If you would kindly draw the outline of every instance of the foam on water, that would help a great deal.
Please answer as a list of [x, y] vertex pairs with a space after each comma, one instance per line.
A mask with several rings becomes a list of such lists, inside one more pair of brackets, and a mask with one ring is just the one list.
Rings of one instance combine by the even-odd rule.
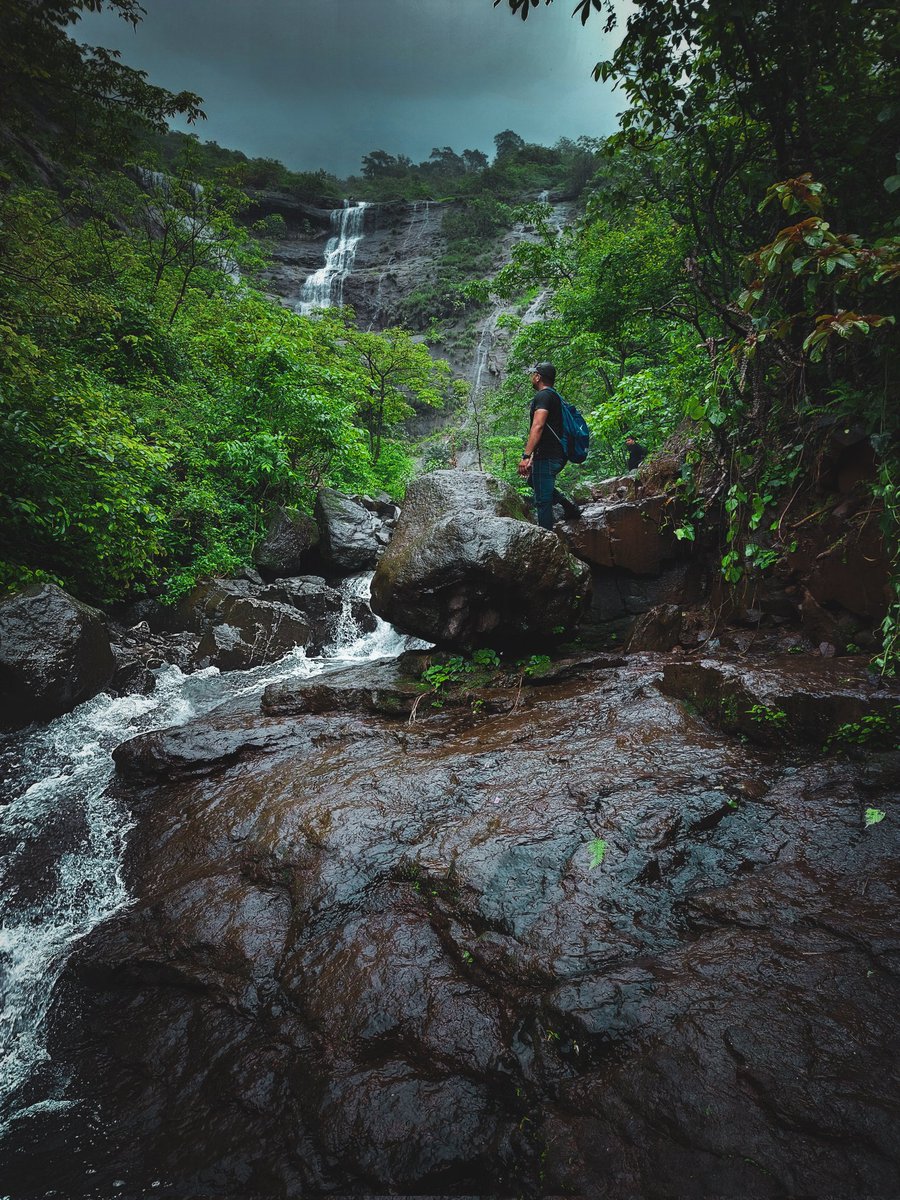
[[362, 632], [353, 614], [354, 602], [370, 600], [371, 574], [362, 574], [347, 578], [342, 583], [343, 610], [337, 624], [334, 642], [323, 654], [323, 663], [341, 665], [383, 658], [395, 657], [407, 650], [428, 647], [428, 643], [400, 633], [390, 624], [375, 615], [376, 627], [370, 632]]
[[107, 791], [114, 771], [112, 752], [118, 744], [143, 732], [180, 725], [206, 713], [229, 698], [259, 693], [270, 683], [290, 678], [303, 678], [356, 662], [395, 656], [407, 649], [424, 644], [402, 636], [380, 618], [373, 632], [363, 633], [353, 616], [354, 602], [368, 599], [371, 575], [362, 575], [343, 581], [344, 608], [331, 646], [318, 658], [310, 658], [298, 647], [276, 663], [247, 671], [222, 674], [214, 667], [187, 676], [172, 665], [158, 670], [156, 690], [148, 696], [96, 697], [46, 725], [17, 732], [0, 741], [0, 799], [7, 802], [0, 810], [0, 1132], [13, 1120], [57, 1102], [46, 1046], [45, 1023], [53, 992], [74, 944], [130, 900], [121, 871], [124, 849], [132, 823], [129, 811]]
[[324, 265], [308, 277], [302, 286], [299, 299], [294, 309], [303, 316], [329, 306], [342, 307], [345, 280], [352, 270], [359, 244], [363, 236], [366, 202], [353, 203], [345, 199], [343, 207], [332, 211], [331, 222], [336, 234], [326, 242]]

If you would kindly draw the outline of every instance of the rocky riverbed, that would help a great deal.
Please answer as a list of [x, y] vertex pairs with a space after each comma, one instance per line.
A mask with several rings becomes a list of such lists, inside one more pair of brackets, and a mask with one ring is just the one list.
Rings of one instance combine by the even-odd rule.
[[[544, 680], [524, 674], [504, 713], [485, 711], [476, 688], [459, 707], [434, 708], [428, 695], [411, 720], [333, 698], [301, 713], [240, 699], [181, 729], [144, 735], [120, 748], [118, 794], [138, 817], [126, 870], [135, 902], [88, 938], [69, 970], [55, 1010], [53, 1058], [71, 1070], [75, 1110], [30, 1125], [48, 1149], [40, 1158], [27, 1138], [12, 1166], [23, 1195], [267, 1196], [392, 1193], [673, 1197], [895, 1196], [900, 1188], [896, 1116], [898, 754], [870, 749], [858, 759], [840, 733], [827, 754], [809, 723], [762, 719], [756, 740], [723, 731], [702, 685], [709, 662], [668, 681], [666, 655], [573, 660]], [[771, 713], [773, 697], [834, 693], [836, 663], [741, 662], [741, 686]], [[840, 663], [848, 719], [880, 692], [856, 659]], [[888, 814], [867, 826], [868, 809]]]
[[[438, 471], [411, 487], [399, 519], [388, 501], [321, 494], [313, 521], [279, 513], [257, 557], [262, 577], [203, 583], [172, 616], [186, 632], [135, 628], [100, 665], [155, 676], [152, 656], [175, 648], [195, 669], [169, 668], [163, 685], [168, 720], [151, 721], [156, 696], [96, 697], [60, 720], [73, 723], [76, 760], [54, 764], [3, 816], [10, 971], [27, 1001], [2, 1028], [17, 1086], [0, 1143], [4, 1194], [37, 1197], [263, 1197], [377, 1195], [891, 1198], [900, 1193], [900, 1149], [896, 1135], [900, 692], [846, 650], [877, 621], [883, 565], [869, 563], [874, 598], [863, 613], [830, 595], [854, 568], [852, 551], [819, 576], [798, 566], [728, 612], [709, 603], [709, 562], [673, 538], [666, 500], [614, 480], [560, 536], [533, 527], [514, 494], [486, 476]], [[8, 677], [47, 693], [96, 659], [80, 649], [103, 615], [75, 608], [54, 656], [31, 656], [64, 592], [7, 600], [2, 614]], [[366, 577], [335, 582], [362, 556], [376, 564], [373, 606], [407, 632], [445, 647], [404, 643], [370, 612]], [[14, 1033], [51, 1007], [45, 1035], [20, 1046]], [[107, 726], [116, 704], [133, 736], [114, 749]], [[359, 648], [315, 660], [350, 625]], [[87, 809], [74, 803], [84, 759], [91, 775]], [[67, 915], [63, 935], [43, 929], [40, 913]], [[198, 698], [166, 699], [177, 675]]]

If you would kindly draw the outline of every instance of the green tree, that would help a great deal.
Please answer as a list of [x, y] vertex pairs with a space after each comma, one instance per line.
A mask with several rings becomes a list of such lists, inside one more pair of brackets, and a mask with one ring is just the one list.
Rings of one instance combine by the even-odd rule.
[[485, 170], [488, 165], [488, 156], [479, 150], [465, 149], [462, 153], [463, 161], [467, 172], [476, 174]]
[[413, 414], [416, 406], [434, 407], [442, 405], [449, 390], [450, 368], [445, 361], [432, 359], [425, 346], [414, 341], [409, 333], [401, 329], [390, 329], [381, 334], [360, 332], [350, 335], [347, 346], [362, 366], [366, 385], [359, 393], [356, 403], [357, 416], [367, 433], [372, 463], [379, 463], [386, 433]]
[[523, 138], [512, 130], [504, 130], [494, 136], [495, 153], [495, 163], [513, 157], [526, 146]]
[[0, 136], [9, 153], [34, 169], [33, 142], [49, 145], [57, 162], [68, 162], [86, 153], [113, 162], [149, 128], [163, 131], [172, 115], [184, 114], [190, 122], [203, 116], [199, 97], [187, 90], [176, 94], [148, 82], [145, 73], [121, 64], [117, 51], [81, 45], [65, 32], [77, 22], [83, 12], [107, 8], [137, 26], [144, 12], [137, 0], [6, 0], [0, 8], [0, 76], [2, 80], [3, 109]]
[[411, 160], [403, 155], [396, 156], [390, 154], [383, 150], [374, 150], [362, 158], [362, 174], [367, 179], [376, 179], [380, 177], [394, 177], [403, 174], [411, 164]]
[[[594, 74], [621, 87], [628, 101], [619, 132], [607, 142], [622, 179], [607, 171], [591, 185], [598, 204], [616, 207], [639, 180], [644, 200], [664, 207], [681, 232], [684, 267], [672, 313], [694, 326], [710, 358], [707, 379], [686, 409], [724, 481], [726, 524], [723, 569], [730, 582], [741, 579], [744, 564], [776, 561], [783, 547], [757, 541], [764, 508], [809, 486], [832, 425], [853, 422], [865, 428], [882, 460], [874, 507], [884, 505], [890, 542], [900, 546], [896, 498], [898, 414], [889, 399], [896, 386], [895, 307], [889, 288], [898, 267], [893, 195], [900, 185], [896, 162], [900, 33], [891, 7], [858, 0], [814, 0], [800, 11], [787, 0], [702, 5], [670, 0], [639, 0], [629, 14], [618, 50]], [[575, 10], [583, 23], [600, 11], [616, 23], [608, 0], [579, 0]], [[900, 604], [886, 626], [886, 644], [899, 645]], [[526, 18], [538, 0], [508, 0], [509, 9]]]

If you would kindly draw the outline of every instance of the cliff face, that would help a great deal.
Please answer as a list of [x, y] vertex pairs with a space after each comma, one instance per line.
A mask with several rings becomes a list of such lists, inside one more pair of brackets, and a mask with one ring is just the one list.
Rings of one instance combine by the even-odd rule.
[[[281, 193], [256, 193], [247, 215], [252, 222], [276, 215], [285, 222], [270, 250], [271, 265], [262, 276], [263, 287], [284, 305], [300, 312], [311, 312], [327, 303], [352, 307], [359, 328], [376, 331], [407, 322], [404, 301], [418, 290], [440, 295], [441, 263], [449, 248], [442, 231], [444, 216], [457, 205], [454, 201], [419, 201], [365, 204], [349, 199], [342, 208], [330, 209], [298, 201]], [[441, 340], [428, 339], [432, 355], [448, 361], [455, 376], [470, 383], [471, 399], [465, 427], [451, 452], [458, 467], [479, 468], [477, 405], [482, 394], [499, 383], [506, 369], [511, 335], [499, 319], [517, 306], [500, 300], [489, 306], [467, 310], [441, 322]], [[530, 226], [516, 225], [498, 234], [481, 274], [492, 275], [508, 262], [516, 243], [535, 237]], [[419, 413], [406, 427], [410, 436], [426, 436], [461, 415], [446, 409]], [[560, 229], [572, 220], [574, 205], [568, 201], [554, 203], [554, 221]], [[521, 317], [525, 324], [543, 319], [545, 294], [541, 293]]]
[[331, 210], [297, 201], [280, 192], [258, 192], [253, 194], [251, 204], [244, 214], [248, 223], [255, 223], [270, 217], [280, 217], [284, 223], [284, 236], [276, 239], [271, 250], [271, 267], [263, 273], [262, 282], [266, 290], [275, 297], [288, 303], [298, 298], [301, 282], [323, 262], [325, 243], [329, 237]]
[[[436, 264], [444, 250], [441, 225], [446, 203], [420, 201], [366, 205], [362, 215], [361, 232], [343, 281], [343, 301], [355, 310], [360, 327], [381, 329], [398, 321], [400, 301], [407, 295], [435, 277]], [[262, 276], [266, 290], [290, 307], [300, 303], [304, 282], [324, 266], [329, 240], [338, 234], [336, 211], [301, 203], [277, 193], [258, 193], [247, 215], [250, 221], [277, 214], [285, 223], [284, 235], [276, 239], [271, 251], [272, 265]]]

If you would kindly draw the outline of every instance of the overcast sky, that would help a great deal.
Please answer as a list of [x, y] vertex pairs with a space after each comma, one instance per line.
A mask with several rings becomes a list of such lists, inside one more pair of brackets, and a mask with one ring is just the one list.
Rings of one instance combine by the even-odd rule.
[[142, 0], [148, 14], [136, 31], [110, 13], [87, 14], [75, 29], [80, 40], [121, 50], [124, 62], [147, 71], [152, 81], [176, 91], [189, 89], [202, 95], [208, 119], [195, 128], [201, 138], [256, 156], [276, 157], [297, 171], [322, 167], [341, 176], [358, 172], [362, 155], [375, 148], [424, 160], [435, 146], [480, 149], [492, 155], [494, 134], [511, 128], [527, 140], [551, 145], [561, 136], [600, 136], [613, 132], [622, 97], [591, 78], [594, 62], [609, 55], [618, 34], [604, 35], [598, 14], [584, 28], [571, 16], [574, 0], [556, 0], [552, 7], [535, 9], [526, 22], [511, 15], [505, 2], [495, 10], [491, 0]]

